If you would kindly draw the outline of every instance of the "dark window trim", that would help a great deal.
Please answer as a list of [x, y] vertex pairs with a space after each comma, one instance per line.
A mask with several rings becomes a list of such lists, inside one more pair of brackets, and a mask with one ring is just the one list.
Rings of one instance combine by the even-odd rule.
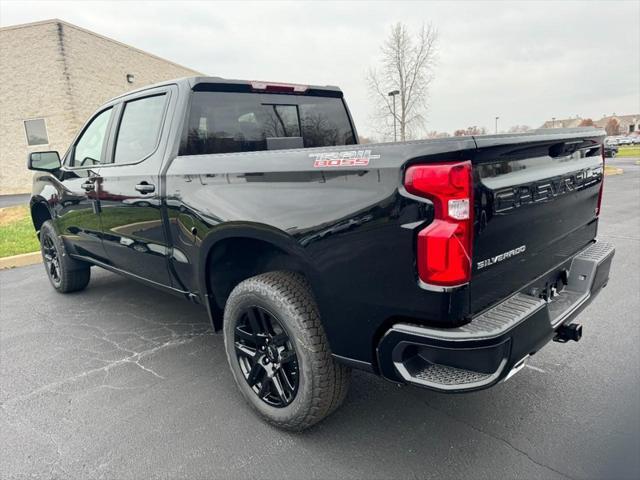
[[188, 98], [187, 103], [182, 121], [181, 130], [180, 140], [178, 144], [177, 152], [177, 156], [183, 156], [182, 151], [183, 146], [188, 142], [188, 135], [189, 125], [191, 114], [194, 99], [193, 90], [188, 93]]
[[355, 125], [354, 121], [349, 108], [344, 98], [341, 99], [342, 103], [347, 115], [354, 141], [354, 145], [358, 145], [360, 144], [359, 139]]

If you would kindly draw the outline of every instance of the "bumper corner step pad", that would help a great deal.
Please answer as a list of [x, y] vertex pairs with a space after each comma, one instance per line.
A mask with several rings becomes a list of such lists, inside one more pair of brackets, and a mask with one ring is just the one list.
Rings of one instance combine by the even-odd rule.
[[573, 258], [569, 272], [568, 285], [548, 305], [551, 324], [555, 328], [561, 324], [573, 313], [589, 300], [594, 289], [598, 290], [607, 282], [612, 258], [615, 253], [615, 248], [612, 244], [605, 242], [596, 242]]
[[614, 253], [615, 249], [612, 243], [598, 241], [583, 251], [574, 258], [589, 261], [593, 261], [599, 264], [612, 254]]
[[414, 378], [427, 382], [434, 385], [454, 385], [459, 386], [476, 383], [485, 382], [490, 379], [491, 374], [483, 373], [437, 364], [428, 364], [422, 369], [413, 373]]

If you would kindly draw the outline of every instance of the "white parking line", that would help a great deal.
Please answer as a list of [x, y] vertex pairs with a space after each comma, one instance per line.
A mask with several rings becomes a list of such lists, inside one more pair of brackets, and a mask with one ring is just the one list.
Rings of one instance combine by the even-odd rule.
[[539, 372], [543, 373], [547, 373], [546, 371], [540, 368], [527, 364], [526, 363], [525, 367], [533, 370]]

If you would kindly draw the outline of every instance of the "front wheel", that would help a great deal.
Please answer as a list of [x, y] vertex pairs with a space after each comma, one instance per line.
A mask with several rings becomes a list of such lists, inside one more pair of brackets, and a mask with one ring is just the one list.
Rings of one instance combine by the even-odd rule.
[[81, 290], [85, 288], [89, 282], [90, 278], [90, 265], [84, 262], [70, 258], [65, 251], [61, 240], [56, 233], [51, 221], [47, 220], [42, 226], [40, 230], [40, 235], [41, 251], [46, 272], [51, 283], [54, 288], [61, 293], [68, 293]]
[[271, 272], [246, 279], [234, 289], [228, 299], [224, 316], [224, 339], [227, 358], [236, 383], [248, 403], [265, 419], [276, 426], [290, 430], [303, 430], [320, 421], [334, 411], [344, 401], [350, 380], [350, 369], [336, 362], [333, 358], [320, 320], [319, 313], [308, 284], [302, 276], [287, 272]]

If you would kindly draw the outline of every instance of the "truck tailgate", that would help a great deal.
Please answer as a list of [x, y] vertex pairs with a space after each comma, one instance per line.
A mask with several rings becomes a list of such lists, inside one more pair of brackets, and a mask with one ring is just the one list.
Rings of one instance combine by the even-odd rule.
[[540, 132], [529, 135], [476, 137], [478, 148], [473, 164], [475, 219], [472, 274], [470, 285], [470, 310], [475, 314], [512, 293], [518, 291], [535, 279], [559, 266], [593, 241], [596, 236], [600, 189], [603, 179], [603, 162], [600, 145], [603, 139], [603, 132], [594, 129], [582, 130], [564, 130], [546, 134]]

